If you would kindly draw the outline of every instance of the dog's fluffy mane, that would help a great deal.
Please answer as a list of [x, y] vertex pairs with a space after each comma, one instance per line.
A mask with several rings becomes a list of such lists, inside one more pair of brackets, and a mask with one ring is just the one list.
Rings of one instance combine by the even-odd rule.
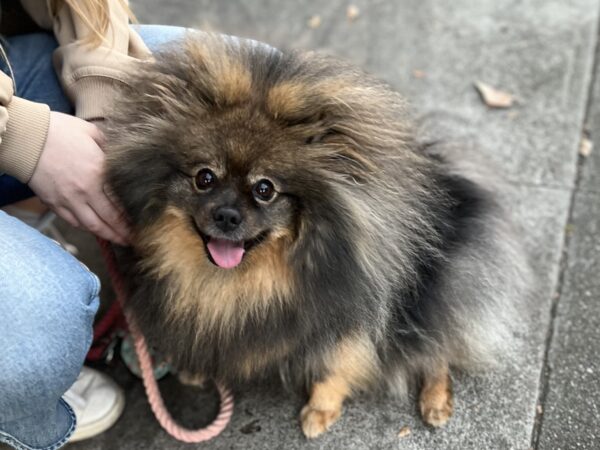
[[[129, 305], [150, 341], [169, 354], [178, 366], [232, 382], [276, 369], [287, 379], [319, 380], [326, 375], [331, 354], [343, 354], [370, 381], [379, 375], [398, 391], [404, 390], [407, 376], [445, 363], [468, 368], [491, 362], [502, 343], [511, 342], [515, 300], [522, 298], [528, 270], [516, 238], [488, 186], [484, 187], [472, 173], [449, 160], [442, 150], [417, 143], [401, 97], [385, 84], [338, 60], [312, 53], [281, 52], [256, 43], [209, 35], [191, 36], [155, 55], [155, 60], [140, 64], [128, 81], [108, 128], [110, 184], [130, 215], [137, 235], [134, 250], [126, 250], [120, 255], [131, 281]], [[215, 114], [227, 114], [238, 111], [241, 120], [267, 120], [280, 127], [318, 129], [316, 144], [282, 157], [289, 161], [290, 177], [298, 190], [296, 227], [251, 251], [243, 265], [229, 272], [210, 265], [198, 237], [177, 206], [169, 202], [170, 177], [182, 154], [191, 151], [186, 145], [187, 126]], [[333, 135], [336, 140], [319, 144], [320, 137]]]

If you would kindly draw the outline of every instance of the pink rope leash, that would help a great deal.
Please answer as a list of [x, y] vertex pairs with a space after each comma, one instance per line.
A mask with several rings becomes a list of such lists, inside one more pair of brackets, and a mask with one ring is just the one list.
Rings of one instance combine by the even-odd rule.
[[139, 329], [130, 313], [124, 308], [125, 296], [125, 285], [117, 266], [116, 258], [109, 242], [98, 239], [118, 301], [123, 308], [134, 342], [135, 348], [142, 374], [143, 383], [150, 406], [156, 418], [165, 431], [178, 440], [188, 443], [197, 443], [209, 440], [220, 434], [226, 427], [232, 416], [234, 403], [232, 394], [227, 388], [219, 384], [217, 386], [220, 396], [220, 408], [217, 416], [212, 423], [203, 428], [196, 430], [192, 430], [179, 426], [168, 411], [161, 396], [153, 371], [151, 358], [143, 335]]

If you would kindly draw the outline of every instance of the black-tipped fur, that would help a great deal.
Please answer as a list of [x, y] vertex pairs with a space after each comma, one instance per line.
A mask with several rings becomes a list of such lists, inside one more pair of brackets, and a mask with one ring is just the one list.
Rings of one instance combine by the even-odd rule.
[[[129, 304], [149, 341], [169, 354], [178, 366], [231, 382], [279, 371], [287, 379], [299, 379], [309, 383], [325, 379], [332, 370], [330, 356], [343, 339], [358, 336], [374, 347], [373, 362], [382, 376], [372, 384], [386, 383], [401, 392], [409, 376], [425, 373], [439, 363], [469, 368], [489, 361], [510, 333], [513, 304], [523, 293], [527, 271], [517, 240], [490, 192], [446, 160], [416, 143], [401, 97], [384, 84], [347, 65], [319, 55], [281, 52], [256, 44], [201, 34], [156, 55], [156, 62], [141, 64], [124, 91], [121, 103], [109, 125], [108, 180], [131, 217], [139, 241], [122, 255], [130, 285]], [[222, 168], [223, 188], [230, 190], [257, 232], [268, 226], [270, 239], [251, 250], [242, 264], [229, 273], [213, 267], [194, 242], [192, 221], [203, 215], [209, 198], [194, 191], [188, 179], [204, 164]], [[252, 174], [265, 172], [280, 183], [280, 196], [271, 206], [258, 205], [245, 193]], [[262, 280], [262, 260], [276, 253], [290, 277], [284, 282]], [[250, 286], [236, 285], [235, 271], [247, 273]], [[187, 239], [181, 254], [171, 254], [168, 246]], [[205, 296], [208, 289], [229, 305], [215, 304]], [[252, 299], [253, 292], [270, 292], [271, 298]]]

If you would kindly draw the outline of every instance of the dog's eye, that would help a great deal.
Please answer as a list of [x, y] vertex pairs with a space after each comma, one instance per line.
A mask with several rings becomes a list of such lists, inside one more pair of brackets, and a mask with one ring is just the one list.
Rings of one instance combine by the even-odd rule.
[[269, 201], [273, 198], [275, 193], [275, 189], [273, 185], [270, 181], [266, 179], [262, 179], [255, 184], [253, 190], [254, 195], [258, 200], [265, 201]]
[[216, 180], [216, 175], [209, 169], [204, 169], [200, 170], [197, 174], [195, 178], [195, 183], [198, 189], [202, 190], [206, 190], [210, 188], [215, 184]]

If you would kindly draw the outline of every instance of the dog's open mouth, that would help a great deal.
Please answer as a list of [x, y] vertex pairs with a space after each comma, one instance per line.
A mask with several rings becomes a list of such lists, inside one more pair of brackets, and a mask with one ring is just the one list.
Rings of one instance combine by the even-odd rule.
[[197, 232], [203, 240], [208, 258], [213, 264], [221, 268], [230, 269], [237, 267], [242, 261], [246, 253], [257, 245], [264, 241], [268, 234], [268, 231], [263, 231], [254, 238], [243, 241], [236, 241], [220, 238], [212, 237], [202, 232], [195, 226]]

